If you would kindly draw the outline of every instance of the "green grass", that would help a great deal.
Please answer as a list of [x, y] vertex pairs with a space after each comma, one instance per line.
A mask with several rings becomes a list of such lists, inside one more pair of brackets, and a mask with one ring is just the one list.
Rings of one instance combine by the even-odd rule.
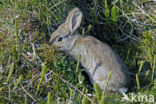
[[[92, 35], [111, 46], [121, 57], [128, 67], [130, 72], [137, 76], [132, 83], [133, 87], [129, 92], [139, 95], [135, 98], [138, 98], [140, 94], [149, 96], [150, 95], [156, 96], [156, 77], [155, 73], [156, 65], [156, 34], [155, 36], [156, 28], [156, 9], [152, 3], [148, 1], [140, 1], [132, 2], [129, 0], [115, 0], [112, 2], [108, 0], [43, 0], [45, 1], [39, 0], [0, 0], [0, 104], [11, 104], [15, 103], [19, 104], [23, 103], [27, 104], [35, 102], [41, 104], [54, 104], [60, 102], [76, 104], [98, 103], [101, 99], [102, 95], [104, 98], [103, 102], [99, 102], [106, 104], [139, 104], [139, 102], [120, 101], [124, 98], [122, 94], [116, 94], [108, 95], [106, 92], [103, 96], [99, 91], [98, 86], [95, 86], [95, 92], [94, 87], [89, 84], [87, 78], [83, 74], [81, 65], [69, 59], [64, 53], [58, 52], [48, 45], [48, 41], [51, 34], [60, 24], [64, 22], [69, 11], [74, 7], [78, 7], [82, 10], [84, 17], [81, 27], [78, 31], [83, 35]], [[145, 100], [141, 103], [148, 104]], [[131, 98], [130, 93], [128, 98]]]

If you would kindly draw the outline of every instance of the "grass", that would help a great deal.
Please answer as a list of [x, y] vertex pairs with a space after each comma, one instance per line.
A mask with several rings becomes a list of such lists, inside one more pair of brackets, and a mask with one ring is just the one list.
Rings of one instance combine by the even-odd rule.
[[[156, 4], [149, 1], [140, 1], [118, 0], [111, 1], [105, 0], [72, 0], [29, 0], [21, 1], [19, 0], [0, 0], [0, 104], [6, 104], [4, 103], [15, 104], [13, 103], [19, 104], [23, 103], [27, 104], [31, 103], [50, 104], [62, 102], [72, 104], [81, 104], [98, 103], [101, 99], [99, 98], [104, 97], [104, 104], [138, 104], [139, 102], [122, 101], [123, 95], [121, 94], [115, 94], [109, 95], [105, 93], [102, 97], [96, 84], [94, 92], [94, 86], [91, 86], [83, 72], [81, 65], [70, 60], [64, 53], [58, 52], [48, 45], [48, 41], [51, 34], [61, 23], [63, 23], [69, 11], [75, 6], [80, 8], [84, 14], [84, 18], [79, 32], [83, 35], [92, 35], [111, 46], [121, 57], [135, 77], [132, 83], [133, 87], [129, 92], [132, 92], [137, 95], [136, 99], [140, 97], [138, 94], [147, 95], [149, 99], [151, 94], [156, 98], [156, 77], [155, 73], [156, 65], [156, 34], [155, 36], [156, 28], [156, 9], [153, 4]], [[141, 103], [147, 104], [145, 98]], [[131, 94], [127, 95], [131, 98]]]

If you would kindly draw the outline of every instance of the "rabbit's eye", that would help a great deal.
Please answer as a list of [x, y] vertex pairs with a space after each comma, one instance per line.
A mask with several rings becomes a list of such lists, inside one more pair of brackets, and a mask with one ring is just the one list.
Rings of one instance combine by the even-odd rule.
[[59, 37], [58, 40], [58, 42], [61, 42], [63, 38], [61, 37]]

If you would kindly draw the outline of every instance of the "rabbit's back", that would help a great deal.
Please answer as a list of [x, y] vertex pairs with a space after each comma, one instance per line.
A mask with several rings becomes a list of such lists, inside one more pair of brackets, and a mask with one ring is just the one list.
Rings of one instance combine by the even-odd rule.
[[87, 36], [83, 37], [79, 36], [75, 42], [74, 46], [73, 47], [68, 53], [71, 57], [72, 56], [76, 61], [78, 56], [77, 56], [80, 52], [81, 57], [81, 61], [80, 59], [82, 66], [86, 69], [84, 70], [88, 73], [92, 83], [97, 82], [99, 85], [101, 89], [103, 89], [105, 85], [109, 72], [112, 71], [113, 73], [110, 81], [108, 85], [108, 89], [116, 90], [121, 87], [127, 84], [129, 77], [127, 69], [125, 65], [120, 58], [112, 49], [112, 48], [105, 44], [95, 38], [91, 36]]

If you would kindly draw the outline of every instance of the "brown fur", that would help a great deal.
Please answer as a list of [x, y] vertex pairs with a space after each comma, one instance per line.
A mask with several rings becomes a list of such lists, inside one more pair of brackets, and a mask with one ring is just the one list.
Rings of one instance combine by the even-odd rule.
[[[69, 56], [75, 60], [79, 59], [78, 58], [78, 54], [82, 55], [81, 56], [81, 61], [80, 59], [81, 65], [82, 65], [89, 76], [90, 80], [92, 84], [97, 83], [98, 83], [100, 88], [104, 89], [108, 76], [109, 72], [113, 72], [113, 73], [108, 84], [107, 90], [112, 91], [116, 91], [120, 92], [121, 90], [125, 92], [126, 86], [128, 86], [130, 77], [129, 78], [129, 73], [125, 64], [124, 63], [117, 54], [113, 51], [111, 47], [91, 36], [82, 36], [76, 31], [77, 29], [80, 25], [82, 18], [82, 13], [78, 8], [74, 8], [74, 9], [70, 11], [65, 23], [60, 26], [51, 36], [50, 42], [57, 47], [58, 50], [66, 52]], [[61, 37], [61, 41], [59, 41], [60, 39]]]

